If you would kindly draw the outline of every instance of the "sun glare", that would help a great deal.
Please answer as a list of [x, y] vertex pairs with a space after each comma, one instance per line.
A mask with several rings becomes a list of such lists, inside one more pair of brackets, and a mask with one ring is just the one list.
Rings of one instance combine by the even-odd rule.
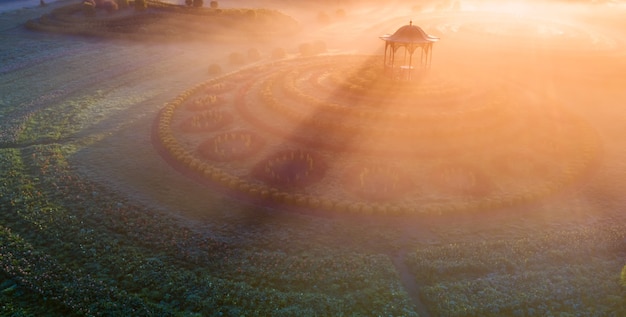
[[323, 1], [245, 0], [0, 0], [0, 308], [0, 316], [26, 315], [39, 316], [94, 315], [121, 316], [484, 316], [626, 316], [626, 130], [623, 122], [626, 115], [626, 0], [327, 0]]
[[518, 17], [523, 17], [529, 15], [531, 12], [533, 7], [529, 3], [521, 1], [511, 1], [507, 2], [494, 2], [481, 4], [477, 4], [473, 6], [469, 6], [467, 9], [471, 11], [482, 11], [499, 13], [511, 15]]

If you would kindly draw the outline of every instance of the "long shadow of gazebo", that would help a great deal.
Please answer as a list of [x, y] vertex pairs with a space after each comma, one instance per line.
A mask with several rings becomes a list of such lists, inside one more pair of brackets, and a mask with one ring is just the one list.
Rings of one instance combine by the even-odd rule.
[[[379, 37], [385, 41], [384, 66], [384, 72], [392, 78], [411, 79], [411, 72], [414, 67], [412, 59], [415, 52], [419, 47], [421, 50], [419, 67], [430, 67], [432, 60], [432, 52], [433, 44], [439, 40], [439, 38], [426, 33], [419, 27], [412, 24], [411, 20], [409, 24], [401, 27], [392, 35], [387, 34]], [[400, 59], [396, 59], [396, 53], [400, 48], [404, 48], [404, 56]], [[399, 67], [395, 67], [396, 63], [398, 63]]]

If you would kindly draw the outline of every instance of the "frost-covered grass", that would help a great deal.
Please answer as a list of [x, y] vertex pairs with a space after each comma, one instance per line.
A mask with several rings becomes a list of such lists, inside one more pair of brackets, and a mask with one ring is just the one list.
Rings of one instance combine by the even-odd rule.
[[437, 316], [499, 316], [503, 315], [524, 316], [570, 315], [581, 316], [620, 316], [626, 312], [622, 291], [619, 285], [619, 272], [626, 257], [624, 242], [626, 231], [623, 225], [607, 223], [583, 230], [568, 230], [540, 234], [523, 239], [497, 240], [451, 244], [438, 247], [421, 248], [410, 254], [408, 262], [417, 280], [424, 283], [423, 296]]
[[[145, 54], [144, 49], [135, 47], [121, 51], [91, 43], [53, 63], [34, 63], [26, 58], [22, 67], [8, 67], [1, 80], [19, 84], [2, 96], [2, 136], [0, 150], [0, 258], [3, 312], [37, 315], [41, 306], [50, 315], [211, 315], [221, 313], [227, 315], [283, 316], [325, 314], [334, 315], [347, 314], [414, 315], [412, 305], [388, 256], [377, 251], [333, 246], [326, 237], [321, 239], [316, 235], [340, 231], [340, 225], [322, 233], [299, 221], [305, 227], [285, 228], [275, 232], [239, 232], [243, 223], [209, 222], [204, 225], [222, 227], [217, 232], [196, 230], [197, 224], [181, 223], [176, 216], [153, 210], [123, 193], [94, 182], [79, 173], [73, 157], [77, 152], [88, 152], [93, 144], [132, 127], [134, 122], [155, 111], [178, 91], [196, 79], [192, 76], [171, 86], [172, 90], [158, 89], [175, 77], [159, 76], [181, 66], [175, 60], [169, 63], [157, 62], [169, 58], [167, 51], [135, 60], [131, 57]], [[262, 211], [246, 210], [245, 214], [254, 216], [246, 221], [263, 223], [265, 215]], [[116, 153], [118, 161], [133, 158], [134, 152]], [[85, 63], [82, 58], [95, 52], [100, 54]], [[33, 75], [38, 84], [27, 90]], [[127, 58], [112, 59], [116, 53], [125, 54]], [[358, 232], [346, 237], [363, 239]], [[149, 129], [136, 132], [149, 135]], [[109, 151], [120, 151], [114, 145]], [[319, 228], [327, 226], [316, 221]]]
[[3, 195], [0, 199], [2, 214], [0, 261], [3, 272], [10, 278], [9, 287], [15, 284], [21, 292], [31, 294], [23, 299], [44, 296], [54, 306], [61, 306], [71, 312], [93, 314], [104, 313], [118, 315], [132, 314], [145, 315], [150, 313], [181, 315], [194, 313], [205, 315], [221, 310], [228, 315], [243, 313], [253, 315], [293, 315], [295, 311], [307, 314], [325, 312], [334, 315], [344, 312], [403, 315], [412, 310], [408, 299], [402, 290], [396, 272], [387, 256], [363, 252], [347, 252], [315, 243], [307, 253], [227, 242], [197, 233], [166, 215], [147, 210], [74, 175], [65, 159], [66, 149], [57, 145], [44, 145], [20, 149], [4, 149], [1, 154]]
[[[417, 308], [403, 285], [418, 286], [425, 309], [433, 316], [623, 316], [624, 298], [620, 277], [626, 256], [623, 218], [615, 217], [614, 197], [604, 206], [578, 210], [593, 219], [583, 225], [554, 231], [540, 221], [519, 225], [523, 228], [513, 236], [506, 225], [480, 234], [451, 234], [458, 229], [445, 218], [328, 218], [282, 212], [236, 201], [213, 187], [201, 187], [168, 168], [150, 149], [150, 123], [164, 103], [200, 80], [198, 71], [182, 67], [192, 65], [183, 50], [95, 42], [79, 38], [59, 38], [45, 41], [6, 35], [0, 53], [6, 64], [0, 65], [0, 253], [0, 315], [53, 316], [83, 315], [158, 316], [335, 316], [348, 315], [415, 316]], [[105, 168], [97, 178], [83, 170], [108, 164], [121, 167], [129, 187], [103, 181], [114, 170]], [[88, 153], [105, 148], [115, 161], [90, 162]], [[155, 172], [146, 176], [121, 163], [137, 159]], [[403, 279], [394, 261], [399, 256], [406, 258], [410, 279]], [[486, 216], [474, 223], [499, 225], [500, 218]], [[139, 188], [133, 188], [139, 175], [151, 181]], [[552, 206], [567, 206], [567, 194]], [[170, 196], [169, 204], [158, 205], [160, 196]], [[430, 221], [436, 223], [436, 236], [431, 238]]]

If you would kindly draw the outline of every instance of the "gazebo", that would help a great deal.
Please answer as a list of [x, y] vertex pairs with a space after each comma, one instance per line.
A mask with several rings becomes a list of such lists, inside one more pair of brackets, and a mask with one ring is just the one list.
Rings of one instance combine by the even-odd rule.
[[406, 74], [406, 78], [411, 79], [411, 70], [413, 69], [412, 58], [417, 48], [421, 48], [420, 62], [420, 66], [429, 67], [432, 60], [432, 50], [433, 44], [439, 40], [439, 38], [427, 34], [419, 27], [412, 24], [412, 20], [408, 25], [403, 26], [391, 35], [387, 34], [379, 37], [385, 41], [384, 65], [385, 73], [390, 73], [394, 78], [394, 67], [396, 63], [396, 53], [400, 47], [404, 48], [404, 55], [400, 63], [399, 68], [402, 74]]

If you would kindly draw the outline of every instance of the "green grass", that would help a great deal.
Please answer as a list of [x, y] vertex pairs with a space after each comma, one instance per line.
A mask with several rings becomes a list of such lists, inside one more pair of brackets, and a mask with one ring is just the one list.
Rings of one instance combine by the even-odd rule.
[[626, 312], [622, 293], [618, 286], [619, 275], [615, 273], [622, 267], [626, 253], [623, 242], [626, 237], [626, 231], [623, 225], [606, 224], [592, 229], [544, 233], [528, 238], [451, 244], [433, 248], [421, 248], [410, 254], [408, 264], [418, 281], [424, 284], [423, 292], [425, 299], [437, 316], [496, 316], [507, 315], [522, 316], [571, 315], [608, 316], [614, 314], [620, 315]]
[[[552, 227], [536, 223], [523, 226], [523, 237], [511, 235], [507, 225], [489, 232], [467, 231], [438, 217], [436, 228], [418, 218], [326, 218], [271, 210], [237, 201], [208, 186], [195, 193], [185, 191], [192, 182], [159, 164], [149, 171], [165, 175], [163, 184], [146, 185], [184, 192], [172, 205], [157, 208], [114, 186], [83, 174], [76, 153], [89, 152], [99, 141], [122, 138], [117, 135], [146, 136], [150, 129], [137, 124], [139, 113], [146, 113], [149, 121], [162, 104], [199, 79], [172, 76], [150, 85], [143, 82], [181, 69], [165, 63], [152, 62], [127, 75], [96, 81], [84, 90], [79, 84], [71, 84], [68, 95], [52, 96], [44, 106], [10, 119], [19, 121], [15, 143], [2, 138], [0, 149], [0, 316], [68, 316], [97, 315], [120, 316], [371, 316], [416, 316], [416, 308], [402, 284], [416, 285], [421, 292], [421, 300], [433, 316], [619, 316], [625, 314], [624, 287], [625, 229], [621, 221], [613, 221], [612, 210], [601, 210], [607, 214], [588, 212], [597, 222], [550, 232]], [[53, 78], [31, 88], [28, 72], [7, 72], [6, 81], [16, 80], [20, 89], [0, 96], [0, 123], [33, 100], [58, 86]], [[135, 153], [115, 144], [110, 148], [120, 161], [155, 153]], [[403, 280], [392, 260], [405, 255], [411, 279]], [[144, 47], [135, 53], [116, 47], [121, 58], [145, 57]], [[37, 76], [55, 78], [62, 68], [44, 67]], [[67, 71], [69, 75], [87, 73], [97, 60]], [[172, 81], [169, 91], [149, 91]], [[421, 237], [434, 232], [436, 245]], [[83, 48], [89, 54], [103, 47]]]
[[28, 291], [53, 300], [54, 304], [78, 314], [104, 312], [115, 315], [123, 315], [134, 309], [139, 316], [155, 312], [175, 315], [197, 313], [204, 315], [220, 310], [227, 315], [292, 315], [296, 312], [312, 315], [316, 312], [325, 312], [334, 315], [344, 312], [363, 314], [373, 311], [382, 314], [402, 315], [411, 310], [410, 304], [398, 281], [397, 274], [387, 256], [357, 252], [347, 253], [318, 245], [312, 249], [318, 253], [314, 256], [222, 242], [216, 239], [203, 237], [176, 223], [169, 216], [145, 210], [76, 177], [68, 168], [61, 145], [43, 145], [20, 149], [4, 149], [1, 156], [3, 185], [2, 210], [2, 265], [4, 273]]
[[[0, 302], [14, 315], [37, 315], [43, 308], [58, 316], [70, 314], [149, 315], [209, 315], [219, 311], [226, 315], [265, 316], [378, 314], [397, 316], [416, 315], [388, 255], [376, 250], [393, 248], [399, 238], [390, 234], [390, 228], [378, 230], [381, 245], [366, 246], [375, 236], [357, 227], [332, 228], [320, 232], [331, 236], [320, 239], [311, 230], [327, 221], [314, 218], [311, 226], [295, 215], [269, 222], [282, 228], [264, 232], [258, 241], [251, 242], [259, 232], [241, 232], [240, 222], [225, 224], [228, 229], [213, 237], [202, 235], [164, 214], [146, 209], [76, 175], [66, 157], [74, 152], [74, 148], [57, 144], [0, 150], [0, 184], [3, 194], [0, 200], [0, 263], [2, 278], [12, 290], [1, 293]], [[607, 225], [594, 230], [576, 230], [550, 233], [529, 238], [428, 246], [422, 245], [409, 254], [407, 262], [422, 290], [422, 296], [432, 313], [443, 316], [497, 316], [501, 315], [542, 316], [548, 313], [603, 315], [624, 311], [624, 302], [619, 285], [620, 272], [626, 252], [621, 243], [626, 231], [620, 225]], [[253, 210], [249, 221], [263, 222], [264, 213]], [[231, 237], [241, 233], [241, 239]]]

